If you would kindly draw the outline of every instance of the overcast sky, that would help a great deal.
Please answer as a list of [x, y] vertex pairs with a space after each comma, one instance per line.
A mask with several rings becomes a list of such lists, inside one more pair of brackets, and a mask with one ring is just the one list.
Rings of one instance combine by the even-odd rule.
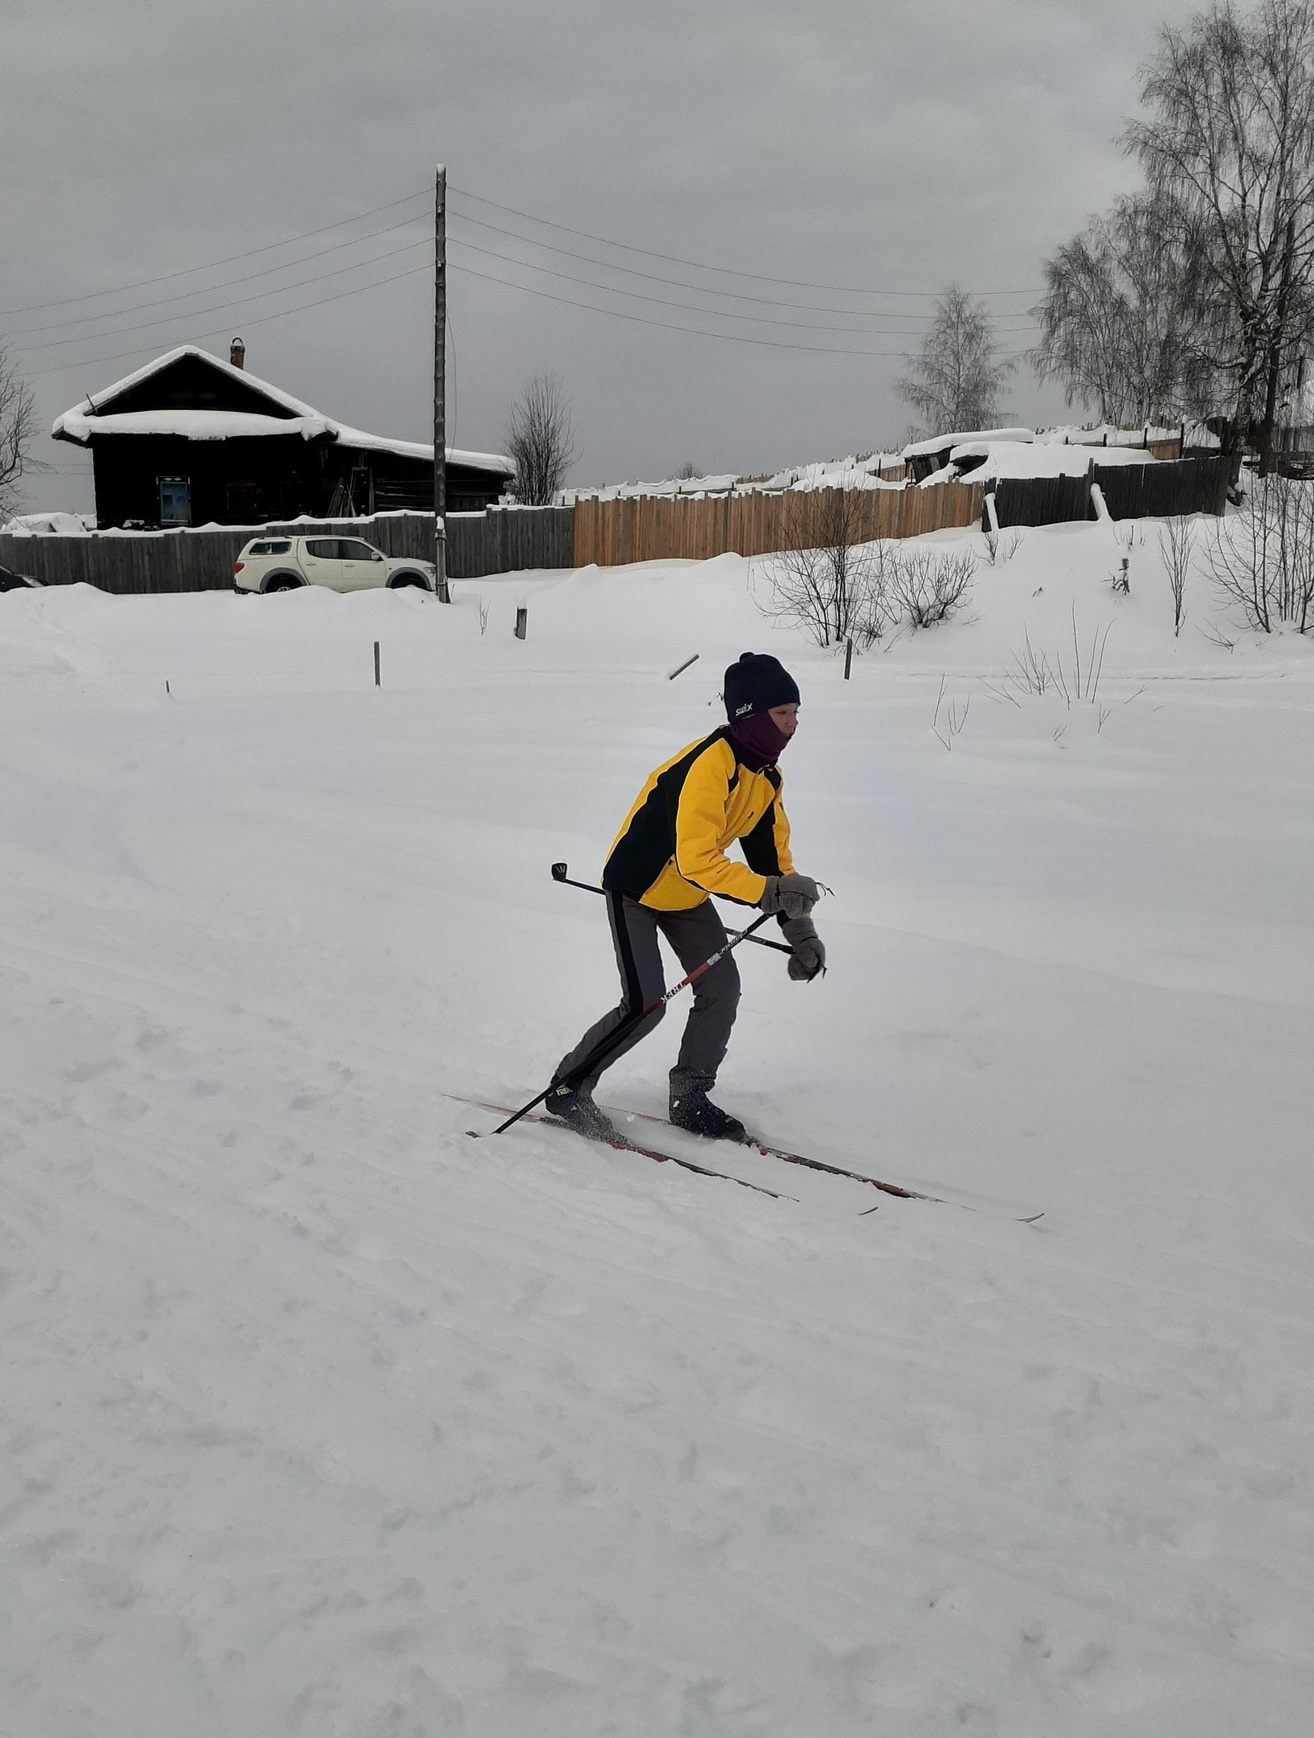
[[[431, 189], [434, 163], [445, 161], [451, 181], [449, 442], [466, 448], [499, 449], [510, 403], [531, 374], [557, 373], [574, 405], [578, 482], [669, 476], [686, 459], [706, 471], [753, 471], [902, 442], [911, 417], [894, 386], [936, 291], [953, 279], [988, 296], [1007, 349], [1025, 349], [1044, 256], [1138, 177], [1116, 143], [1159, 24], [1188, 20], [1199, 0], [654, 0], [511, 0], [499, 5], [420, 0], [123, 0], [0, 0], [5, 99], [0, 111], [0, 337], [34, 385], [43, 422], [176, 344], [193, 341], [224, 355], [233, 332], [245, 337], [249, 369], [329, 414], [384, 435], [425, 439], [431, 426]], [[41, 440], [38, 454], [60, 468], [28, 487], [28, 508], [90, 508], [89, 461], [75, 447]], [[1064, 419], [1061, 394], [1037, 391], [1024, 365], [1006, 405], [1022, 421]]]

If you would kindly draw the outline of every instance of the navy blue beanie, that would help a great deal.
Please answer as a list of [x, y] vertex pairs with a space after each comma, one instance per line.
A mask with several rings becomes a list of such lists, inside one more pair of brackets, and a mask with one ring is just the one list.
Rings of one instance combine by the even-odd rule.
[[746, 652], [726, 670], [724, 680], [724, 698], [728, 720], [734, 722], [780, 705], [800, 703], [800, 694], [797, 684], [776, 658], [770, 655]]

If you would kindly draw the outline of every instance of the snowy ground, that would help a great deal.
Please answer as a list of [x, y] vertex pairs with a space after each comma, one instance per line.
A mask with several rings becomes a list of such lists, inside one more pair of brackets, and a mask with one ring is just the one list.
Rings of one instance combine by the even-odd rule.
[[[1133, 550], [1130, 597], [1112, 594], [1113, 534], [1098, 526], [1029, 533], [1008, 565], [978, 578], [972, 616], [861, 659], [853, 672], [757, 614], [742, 561], [461, 586], [452, 610], [414, 594], [113, 599], [79, 589], [0, 597], [0, 1326], [0, 1733], [5, 1738], [228, 1738], [235, 1734], [735, 1737], [1250, 1738], [1308, 1733], [1314, 1688], [1310, 1066], [1314, 1050], [1314, 645], [1234, 637], [1196, 575], [1181, 638], [1151, 548]], [[976, 1206], [906, 1203], [765, 1168], [782, 1202], [533, 1128], [474, 1142], [481, 1115], [448, 1092], [519, 1101], [614, 993], [600, 902], [550, 881], [551, 860], [590, 876], [648, 767], [716, 724], [720, 669], [746, 647], [777, 651], [801, 678], [804, 725], [783, 764], [800, 865], [836, 890], [819, 914], [833, 969], [818, 985], [790, 985], [777, 955], [743, 949], [746, 994], [721, 1100], [780, 1141]], [[1002, 679], [1024, 642], [1071, 661], [1074, 610], [1083, 649], [1112, 622], [1095, 704], [1021, 696]], [[658, 1111], [676, 1020], [609, 1076], [609, 1098]], [[519, 596], [530, 601], [529, 640], [510, 636]]]

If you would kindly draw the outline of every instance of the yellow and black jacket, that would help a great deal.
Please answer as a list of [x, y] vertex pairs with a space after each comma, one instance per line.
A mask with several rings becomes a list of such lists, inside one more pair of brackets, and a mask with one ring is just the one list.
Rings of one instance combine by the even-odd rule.
[[[766, 890], [765, 876], [792, 873], [789, 824], [780, 800], [781, 776], [775, 765], [755, 773], [739, 761], [726, 727], [686, 748], [651, 774], [631, 809], [611, 849], [602, 877], [604, 886], [651, 908], [670, 911], [694, 908], [712, 894], [756, 906]], [[741, 839], [748, 868], [725, 857], [726, 847]]]

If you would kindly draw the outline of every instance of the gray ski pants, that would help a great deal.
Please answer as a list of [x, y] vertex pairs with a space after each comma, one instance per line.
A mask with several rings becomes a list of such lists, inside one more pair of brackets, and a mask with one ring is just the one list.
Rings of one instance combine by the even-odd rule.
[[[710, 900], [687, 911], [656, 911], [614, 891], [607, 892], [607, 904], [622, 987], [621, 1002], [594, 1024], [558, 1065], [553, 1080], [567, 1080], [591, 1092], [602, 1072], [653, 1030], [666, 1012], [663, 1006], [638, 1024], [593, 1067], [588, 1060], [598, 1045], [637, 1010], [654, 1002], [666, 989], [657, 937], [663, 934], [687, 973], [723, 946], [727, 938], [722, 920]], [[693, 986], [693, 1000], [672, 1080], [678, 1076], [682, 1089], [710, 1089], [724, 1056], [740, 998], [740, 975], [732, 954], [727, 954]]]

